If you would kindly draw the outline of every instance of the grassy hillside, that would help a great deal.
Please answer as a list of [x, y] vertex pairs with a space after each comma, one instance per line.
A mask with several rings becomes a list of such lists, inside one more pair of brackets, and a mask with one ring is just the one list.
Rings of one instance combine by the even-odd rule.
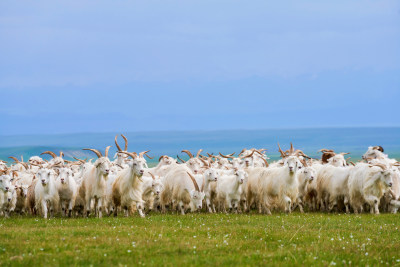
[[160, 215], [156, 214], [143, 219], [138, 217], [128, 218], [82, 218], [64, 219], [60, 218], [50, 219], [14, 217], [10, 219], [0, 219], [0, 265], [49, 266], [93, 265], [97, 266], [144, 265], [158, 266], [162, 265], [175, 266], [200, 265], [273, 265], [277, 266], [298, 265], [386, 265], [393, 266], [400, 265], [400, 233], [399, 215], [385, 214], [377, 216], [366, 214], [361, 215], [325, 214], [316, 213], [306, 214], [295, 213], [290, 215], [280, 214], [265, 216], [254, 214], [249, 215], [219, 214]]

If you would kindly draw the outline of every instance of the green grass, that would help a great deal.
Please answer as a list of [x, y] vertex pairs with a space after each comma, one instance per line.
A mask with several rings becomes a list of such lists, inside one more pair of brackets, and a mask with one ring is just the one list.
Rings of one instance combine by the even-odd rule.
[[378, 216], [367, 214], [357, 215], [309, 213], [303, 214], [295, 213], [290, 215], [282, 214], [275, 214], [271, 216], [239, 214], [189, 214], [185, 216], [171, 214], [167, 215], [153, 214], [143, 219], [136, 216], [131, 218], [74, 218], [70, 219], [56, 218], [48, 220], [15, 216], [10, 219], [0, 219], [0, 266], [18, 265], [29, 266], [60, 266], [83, 265], [106, 266], [129, 265], [210, 265], [341, 265], [383, 265], [396, 266], [400, 265], [400, 215], [384, 214]]

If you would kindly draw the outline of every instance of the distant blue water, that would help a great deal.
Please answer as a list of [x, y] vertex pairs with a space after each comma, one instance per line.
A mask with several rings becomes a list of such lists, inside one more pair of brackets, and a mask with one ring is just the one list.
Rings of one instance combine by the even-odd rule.
[[[238, 152], [243, 148], [267, 148], [271, 158], [278, 158], [278, 152], [277, 143], [280, 142], [282, 149], [287, 149], [292, 141], [296, 148], [302, 149], [305, 153], [313, 157], [319, 157], [318, 150], [322, 148], [333, 149], [338, 152], [351, 152], [351, 158], [359, 158], [366, 150], [368, 146], [381, 145], [391, 157], [400, 158], [400, 127], [395, 128], [326, 128], [292, 129], [248, 130], [204, 131], [154, 132], [138, 132], [124, 133], [129, 141], [129, 151], [138, 151], [151, 150], [150, 154], [156, 156], [164, 154], [175, 156], [183, 149], [188, 149], [194, 152], [201, 148], [210, 153], [227, 153]], [[89, 156], [93, 158], [94, 154], [80, 150], [85, 147], [103, 150], [108, 145], [112, 145], [110, 152], [111, 158], [116, 150], [114, 143], [115, 133], [82, 133], [80, 134], [43, 135], [26, 135], [0, 136], [0, 159], [6, 160], [9, 155], [18, 156], [22, 155], [27, 158], [33, 155], [37, 155], [46, 150], [63, 151], [67, 157], [75, 156], [82, 157]], [[123, 139], [119, 137], [120, 146], [123, 147]]]

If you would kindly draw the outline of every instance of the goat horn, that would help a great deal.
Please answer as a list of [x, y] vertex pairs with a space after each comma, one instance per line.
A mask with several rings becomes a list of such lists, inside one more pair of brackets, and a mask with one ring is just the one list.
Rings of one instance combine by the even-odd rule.
[[261, 158], [264, 162], [267, 168], [268, 166], [269, 168], [269, 165], [267, 161], [264, 157], [261, 157]]
[[108, 157], [108, 153], [111, 146], [107, 146], [105, 150], [105, 152], [104, 157]]
[[54, 158], [58, 157], [57, 156], [54, 152], [50, 151], [46, 151], [42, 153], [39, 155], [48, 154], [50, 155]]
[[350, 164], [354, 166], [355, 166], [355, 163], [351, 161], [350, 160]]
[[115, 139], [115, 143], [117, 147], [118, 151], [122, 151], [122, 150], [119, 145], [117, 141], [118, 134], [117, 136], [116, 134]]
[[12, 156], [8, 157], [12, 159], [17, 163], [21, 162], [15, 157]]
[[164, 156], [163, 154], [162, 156], [160, 156], [159, 161], [159, 163]]
[[23, 165], [26, 170], [30, 169], [28, 168], [30, 167], [26, 164], [28, 163], [22, 162], [18, 162]]
[[150, 159], [153, 159], [155, 157], [151, 157], [146, 153], [150, 151], [150, 150], [144, 153], [144, 155]]
[[128, 147], [128, 140], [122, 133], [121, 135], [123, 138], [125, 142], [124, 150], [127, 151]]
[[151, 150], [146, 150], [148, 151], [144, 151], [139, 153], [139, 157], [144, 157], [145, 154]]
[[255, 151], [254, 149], [252, 152], [252, 153], [246, 156], [245, 157], [245, 158], [252, 157]]
[[386, 170], [387, 168], [387, 166], [381, 163], [376, 163], [370, 167], [375, 166], [382, 168], [382, 170]]
[[154, 181], [155, 180], [156, 180], [155, 176], [150, 172], [149, 173]]
[[62, 157], [60, 158], [64, 157], [64, 154], [61, 150], [60, 152], [60, 156], [58, 157]]
[[286, 155], [282, 150], [279, 143], [278, 144], [279, 152], [281, 153], [281, 157], [284, 158], [286, 157]]
[[194, 177], [188, 172], [187, 173], [191, 179], [194, 185], [196, 191], [200, 192], [199, 186], [198, 185]]
[[237, 155], [239, 156], [244, 153], [245, 150], [246, 152], [246, 148], [242, 149], [242, 151]]
[[98, 157], [99, 158], [103, 157], [102, 156], [101, 152], [99, 150], [95, 149], [88, 148], [85, 148], [81, 150], [86, 150], [94, 152]]
[[343, 152], [339, 154], [344, 155], [350, 154], [350, 152], [344, 153], [346, 152]]
[[86, 163], [86, 161], [84, 160], [79, 159], [75, 157], [73, 157], [74, 159], [82, 163]]
[[187, 150], [183, 150], [180, 152], [183, 152], [189, 155], [190, 158], [193, 158], [193, 156], [191, 152]]
[[317, 152], [327, 153], [325, 152], [330, 152], [334, 153], [334, 150], [325, 149], [321, 149]]
[[177, 154], [177, 159], [181, 161], [183, 163], [185, 163], [184, 159], [183, 161]]
[[212, 157], [213, 156], [213, 152], [212, 154], [206, 153], [209, 157]]
[[122, 151], [119, 153], [123, 153], [133, 158], [134, 160], [137, 156], [137, 153], [136, 152], [132, 152]]
[[203, 150], [204, 149], [199, 149], [199, 151], [197, 153], [196, 157], [198, 158], [200, 154]]
[[290, 155], [294, 153], [294, 148], [292, 142], [290, 144], [290, 148], [289, 153]]
[[200, 158], [200, 159], [206, 167], [209, 167], [208, 162], [207, 163], [204, 159]]
[[[219, 155], [224, 158], [228, 158], [232, 159], [235, 158], [229, 155], [224, 155], [219, 152]], [[234, 154], [234, 153], [233, 152], [233, 154]]]

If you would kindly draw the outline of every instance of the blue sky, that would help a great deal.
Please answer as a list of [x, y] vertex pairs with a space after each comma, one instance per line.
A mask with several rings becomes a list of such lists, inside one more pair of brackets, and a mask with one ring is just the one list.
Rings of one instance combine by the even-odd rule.
[[398, 111], [400, 96], [400, 1], [132, 1], [6, 1], [0, 1], [0, 96], [3, 101], [0, 105], [0, 135], [20, 134], [168, 130], [205, 130], [322, 127], [346, 126], [400, 126]]

